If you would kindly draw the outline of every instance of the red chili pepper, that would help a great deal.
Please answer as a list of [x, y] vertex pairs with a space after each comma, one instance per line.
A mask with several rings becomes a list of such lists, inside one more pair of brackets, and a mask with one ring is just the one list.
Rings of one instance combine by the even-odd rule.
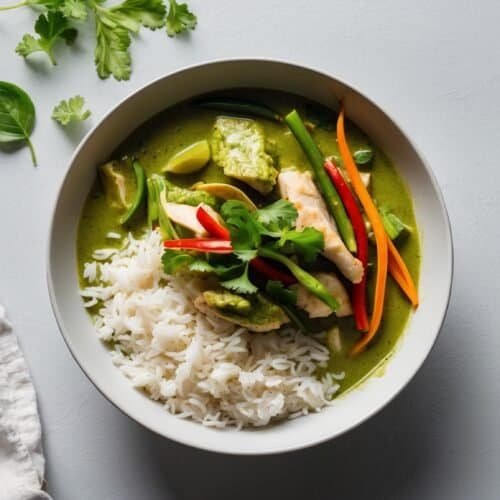
[[215, 218], [210, 215], [208, 211], [201, 206], [199, 206], [196, 213], [197, 218], [200, 223], [208, 233], [211, 236], [225, 240], [230, 240], [230, 233], [228, 229], [218, 222]]
[[350, 219], [352, 224], [357, 244], [357, 258], [361, 261], [364, 271], [362, 282], [353, 285], [352, 290], [352, 301], [355, 321], [357, 329], [361, 331], [367, 331], [369, 327], [366, 301], [367, 285], [366, 277], [368, 258], [368, 238], [365, 223], [359, 207], [355, 198], [339, 170], [330, 160], [326, 160], [324, 166], [329, 175], [338, 193]]
[[297, 283], [296, 278], [292, 275], [286, 272], [276, 268], [270, 264], [264, 259], [260, 257], [256, 257], [250, 261], [250, 265], [257, 271], [269, 280], [278, 281], [282, 282], [285, 286], [289, 286]]
[[170, 249], [187, 250], [191, 250], [210, 253], [228, 254], [233, 252], [233, 248], [230, 241], [212, 238], [185, 238], [187, 239], [168, 240], [164, 242], [164, 247]]

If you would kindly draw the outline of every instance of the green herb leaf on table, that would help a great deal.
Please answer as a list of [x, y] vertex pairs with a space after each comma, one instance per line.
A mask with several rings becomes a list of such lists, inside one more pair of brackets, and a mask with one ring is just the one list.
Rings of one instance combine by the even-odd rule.
[[35, 108], [31, 99], [27, 93], [16, 85], [6, 82], [0, 81], [0, 143], [13, 143], [21, 141], [26, 141], [31, 153], [33, 164], [36, 165], [36, 157], [33, 146], [29, 138], [34, 127], [35, 115]]
[[129, 33], [126, 29], [117, 27], [112, 29], [104, 23], [96, 16], [96, 46], [94, 56], [96, 68], [98, 74], [100, 78], [105, 79], [112, 75], [118, 81], [130, 79], [131, 71], [131, 58], [128, 50], [131, 42]]
[[194, 30], [197, 23], [197, 17], [189, 9], [186, 3], [179, 4], [176, 0], [169, 0], [169, 8], [166, 21], [166, 28], [168, 36], [173, 37], [176, 35], [186, 31], [190, 29]]
[[71, 26], [67, 18], [60, 12], [49, 11], [47, 14], [41, 14], [38, 18], [35, 24], [35, 32], [40, 36], [36, 38], [29, 34], [25, 34], [17, 46], [15, 50], [20, 56], [26, 57], [35, 52], [41, 51], [46, 53], [53, 65], [57, 64], [53, 54], [53, 49], [55, 45], [59, 40], [64, 40], [69, 46], [73, 43], [78, 33], [76, 29]]
[[91, 111], [83, 109], [85, 102], [83, 96], [78, 95], [62, 101], [53, 109], [52, 118], [64, 126], [74, 121], [84, 121], [91, 115]]
[[58, 8], [63, 15], [68, 18], [80, 21], [85, 21], [88, 16], [88, 11], [87, 2], [84, 0], [61, 0]]
[[153, 29], [161, 28], [165, 23], [165, 17], [166, 11], [163, 0], [125, 0], [124, 2], [106, 9], [102, 7], [98, 7], [98, 11], [101, 18], [108, 26], [113, 27], [120, 26], [132, 32], [137, 33], [140, 29], [141, 25], [147, 28]]

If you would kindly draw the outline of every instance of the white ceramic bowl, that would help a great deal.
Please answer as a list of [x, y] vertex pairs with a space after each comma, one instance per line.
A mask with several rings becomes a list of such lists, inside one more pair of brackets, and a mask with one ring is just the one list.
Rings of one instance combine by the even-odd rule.
[[[451, 234], [444, 202], [432, 173], [411, 142], [391, 118], [366, 97], [348, 85], [326, 74], [287, 63], [264, 60], [227, 60], [190, 67], [163, 77], [145, 86], [122, 101], [87, 135], [75, 152], [59, 192], [53, 215], [49, 241], [48, 270], [48, 285], [54, 313], [66, 343], [81, 368], [100, 391], [114, 404], [133, 419], [162, 436], [202, 449], [238, 454], [261, 454], [282, 452], [309, 446], [335, 437], [356, 426], [381, 409], [410, 381], [425, 360], [437, 337], [445, 315], [450, 293], [453, 263]], [[79, 215], [96, 173], [96, 169], [131, 132], [154, 115], [178, 102], [206, 92], [235, 87], [259, 87], [296, 93], [330, 106], [343, 99], [349, 116], [389, 155], [411, 190], [421, 237], [422, 257], [420, 286], [421, 304], [409, 322], [403, 337], [383, 376], [373, 377], [358, 388], [338, 398], [333, 405], [316, 414], [257, 430], [216, 430], [170, 415], [162, 407], [131, 387], [128, 380], [113, 365], [106, 348], [98, 339], [78, 292], [76, 249], [75, 241]]]

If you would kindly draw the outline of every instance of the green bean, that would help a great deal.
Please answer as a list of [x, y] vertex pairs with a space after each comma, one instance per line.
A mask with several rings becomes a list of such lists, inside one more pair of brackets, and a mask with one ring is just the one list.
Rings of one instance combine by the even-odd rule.
[[143, 168], [138, 161], [134, 160], [132, 164], [136, 180], [136, 192], [133, 201], [128, 209], [125, 213], [120, 220], [120, 224], [125, 224], [129, 222], [138, 210], [145, 196], [146, 188], [146, 177], [145, 172]]
[[331, 182], [324, 168], [324, 163], [325, 159], [323, 155], [307, 130], [297, 111], [294, 110], [285, 117], [285, 121], [304, 151], [312, 167], [316, 181], [322, 193], [330, 212], [333, 216], [338, 227], [341, 236], [350, 252], [355, 252], [357, 248], [355, 237], [352, 225], [347, 215], [341, 200], [335, 188]]
[[274, 110], [263, 104], [249, 101], [221, 98], [208, 98], [197, 101], [198, 105], [205, 108], [213, 109], [251, 116], [256, 116], [281, 123], [284, 119]]
[[337, 300], [320, 281], [299, 266], [289, 258], [271, 249], [262, 246], [258, 251], [259, 256], [279, 262], [289, 269], [290, 272], [294, 275], [298, 282], [304, 286], [307, 290], [326, 304], [334, 311], [338, 309], [339, 305]]

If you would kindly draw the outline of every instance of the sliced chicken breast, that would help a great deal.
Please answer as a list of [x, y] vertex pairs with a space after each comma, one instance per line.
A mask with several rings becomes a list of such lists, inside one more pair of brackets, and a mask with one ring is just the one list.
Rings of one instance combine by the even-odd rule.
[[361, 262], [351, 254], [344, 244], [339, 234], [334, 220], [329, 213], [325, 203], [309, 172], [302, 172], [295, 170], [286, 170], [279, 173], [278, 184], [282, 197], [290, 201], [296, 208], [298, 212], [296, 226], [299, 230], [308, 227], [313, 227], [323, 233], [325, 242], [324, 256], [333, 262], [347, 279], [354, 283], [359, 283], [363, 276], [363, 267]]
[[163, 206], [170, 220], [186, 228], [195, 233], [195, 235], [202, 237], [208, 236], [208, 234], [197, 218], [196, 214], [198, 207], [189, 205], [167, 202]]
[[[352, 310], [350, 300], [347, 291], [342, 283], [334, 273], [319, 272], [317, 273], [312, 273], [328, 290], [339, 302], [339, 308], [335, 311], [336, 317], [343, 317], [352, 315]], [[318, 298], [312, 294], [301, 285], [297, 285], [297, 306], [307, 312], [310, 318], [319, 318], [326, 317], [332, 314], [331, 308]]]

